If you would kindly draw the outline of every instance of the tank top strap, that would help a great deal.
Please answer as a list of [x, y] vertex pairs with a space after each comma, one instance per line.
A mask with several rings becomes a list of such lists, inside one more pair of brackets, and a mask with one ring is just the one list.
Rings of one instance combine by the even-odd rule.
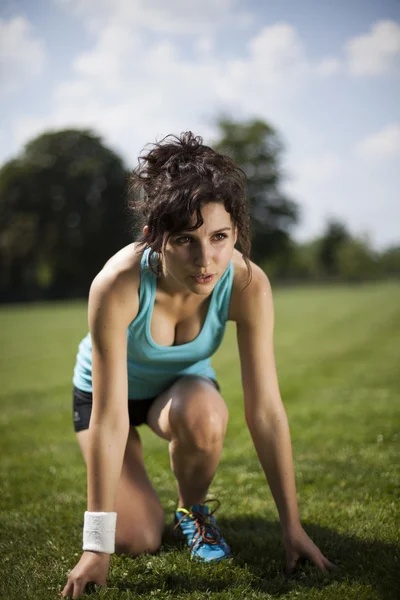
[[228, 319], [232, 289], [233, 285], [234, 269], [232, 261], [231, 260], [221, 279], [216, 286], [214, 290], [215, 300], [213, 304], [214, 311], [218, 316], [221, 323], [226, 323]]
[[151, 300], [151, 296], [153, 292], [154, 282], [156, 276], [149, 266], [149, 255], [151, 250], [150, 247], [146, 247], [142, 253], [141, 262], [140, 282], [139, 297], [139, 307], [148, 306], [149, 301]]

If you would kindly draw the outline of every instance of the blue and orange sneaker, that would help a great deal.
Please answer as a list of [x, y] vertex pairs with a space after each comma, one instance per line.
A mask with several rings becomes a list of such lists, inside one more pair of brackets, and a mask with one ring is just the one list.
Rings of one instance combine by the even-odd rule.
[[219, 508], [220, 504], [218, 500], [205, 501], [209, 503], [214, 501], [218, 503], [214, 510], [210, 511], [208, 506], [204, 503], [192, 506], [190, 510], [182, 508], [178, 508], [175, 513], [175, 522], [174, 531], [178, 531], [186, 538], [187, 544], [190, 548], [192, 558], [199, 559], [206, 562], [223, 560], [231, 555], [231, 550], [219, 531], [213, 514]]

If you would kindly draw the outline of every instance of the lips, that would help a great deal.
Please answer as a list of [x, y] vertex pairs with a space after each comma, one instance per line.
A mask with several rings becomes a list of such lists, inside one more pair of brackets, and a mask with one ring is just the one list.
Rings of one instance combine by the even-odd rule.
[[214, 276], [213, 274], [200, 274], [202, 275], [198, 275], [192, 276], [197, 283], [202, 284], [210, 283], [213, 280]]

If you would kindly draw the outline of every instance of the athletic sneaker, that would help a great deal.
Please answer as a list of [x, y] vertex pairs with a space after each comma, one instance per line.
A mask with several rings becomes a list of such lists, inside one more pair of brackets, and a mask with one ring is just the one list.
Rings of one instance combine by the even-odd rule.
[[213, 514], [218, 508], [220, 504], [217, 499], [218, 505], [214, 510], [210, 511], [208, 506], [204, 503], [192, 506], [190, 511], [183, 508], [178, 508], [175, 514], [175, 524], [174, 529], [180, 532], [186, 538], [187, 544], [190, 548], [192, 557], [204, 561], [219, 561], [230, 556], [231, 550], [219, 531], [214, 518]]

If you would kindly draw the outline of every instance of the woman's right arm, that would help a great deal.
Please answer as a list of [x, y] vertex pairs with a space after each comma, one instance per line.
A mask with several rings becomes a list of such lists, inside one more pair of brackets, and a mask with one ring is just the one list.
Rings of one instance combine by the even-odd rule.
[[[90, 289], [88, 318], [92, 341], [92, 374], [93, 402], [88, 435], [87, 474], [88, 512], [101, 513], [114, 512], [117, 488], [120, 476], [129, 429], [128, 402], [127, 352], [126, 329], [138, 312], [138, 281], [135, 282], [135, 269], [128, 269], [116, 274], [110, 269], [105, 268], [94, 280]], [[86, 584], [90, 581], [105, 586], [110, 560], [110, 553], [96, 551], [84, 551], [79, 562], [69, 574], [67, 583], [61, 596], [77, 598], [84, 593]]]
[[110, 512], [115, 510], [115, 501], [129, 429], [128, 402], [127, 354], [126, 328], [134, 317], [135, 295], [126, 294], [124, 276], [101, 273], [94, 281], [90, 289], [88, 318], [92, 341], [92, 373], [93, 403], [88, 435], [87, 475], [88, 511], [95, 512]]

